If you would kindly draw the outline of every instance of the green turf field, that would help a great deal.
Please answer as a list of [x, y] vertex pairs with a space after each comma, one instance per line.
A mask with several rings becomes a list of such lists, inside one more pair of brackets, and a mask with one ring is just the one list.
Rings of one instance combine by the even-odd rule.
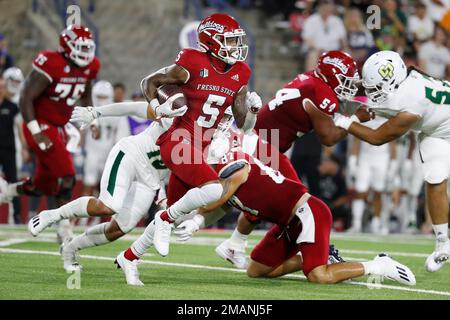
[[[116, 269], [113, 263], [114, 257], [131, 243], [142, 230], [137, 230], [123, 240], [104, 246], [86, 250], [81, 253], [81, 262], [84, 267], [80, 277], [80, 289], [67, 289], [67, 283], [69, 276], [62, 268], [62, 261], [59, 255], [54, 233], [46, 232], [36, 238], [29, 236], [25, 228], [12, 228], [5, 226], [0, 228], [0, 299], [301, 299], [450, 299], [450, 262], [440, 272], [433, 274], [427, 273], [424, 268], [425, 257], [432, 251], [434, 241], [431, 237], [404, 235], [377, 237], [366, 235], [353, 236], [338, 234], [332, 235], [332, 241], [346, 259], [359, 261], [373, 258], [378, 252], [387, 252], [401, 262], [409, 266], [416, 275], [417, 285], [413, 287], [407, 287], [388, 280], [376, 288], [368, 288], [367, 277], [358, 279], [352, 282], [333, 285], [320, 285], [308, 283], [301, 273], [277, 279], [250, 279], [242, 272], [233, 268], [228, 262], [218, 259], [213, 248], [229, 235], [228, 233], [199, 232], [189, 244], [172, 244], [170, 256], [162, 258], [152, 248], [140, 265], [141, 280], [145, 283], [145, 287], [131, 287], [126, 285], [122, 271]], [[256, 235], [251, 237], [249, 243], [252, 248], [262, 236]]]

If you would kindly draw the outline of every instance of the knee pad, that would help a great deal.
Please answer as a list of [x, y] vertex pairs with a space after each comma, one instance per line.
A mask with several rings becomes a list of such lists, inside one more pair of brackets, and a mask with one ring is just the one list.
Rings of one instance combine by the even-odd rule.
[[56, 197], [67, 201], [71, 199], [72, 195], [72, 190], [75, 184], [75, 179], [75, 176], [65, 177], [59, 180], [59, 190], [56, 196]]
[[207, 205], [216, 201], [220, 199], [222, 195], [223, 191], [223, 186], [219, 183], [214, 183], [206, 185], [205, 185], [199, 188], [200, 192], [199, 195], [201, 199], [201, 200], [204, 204], [202, 205]]

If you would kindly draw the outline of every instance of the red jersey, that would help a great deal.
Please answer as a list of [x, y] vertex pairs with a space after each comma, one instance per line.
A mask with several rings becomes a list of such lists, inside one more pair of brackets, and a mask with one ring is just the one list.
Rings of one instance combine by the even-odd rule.
[[96, 58], [87, 66], [82, 68], [70, 63], [61, 53], [53, 51], [41, 51], [33, 61], [32, 65], [35, 70], [46, 76], [51, 83], [46, 89], [34, 102], [35, 115], [37, 120], [42, 120], [56, 126], [63, 126], [69, 121], [74, 105], [84, 93], [87, 82], [96, 78], [100, 67], [100, 61]]
[[[207, 53], [194, 49], [183, 49], [178, 56], [175, 63], [183, 68], [190, 74], [187, 82], [180, 86], [187, 100], [188, 111], [182, 116], [175, 118], [173, 124], [169, 130], [160, 137], [157, 144], [161, 144], [175, 129], [184, 129], [188, 131], [192, 138], [196, 134], [202, 134], [201, 138], [203, 147], [209, 144], [213, 132], [222, 118], [226, 109], [233, 104], [235, 98], [239, 90], [248, 83], [251, 74], [251, 70], [245, 62], [237, 62], [224, 72], [217, 71], [211, 62], [211, 58]], [[212, 129], [210, 134], [205, 134], [206, 129]], [[194, 139], [199, 140], [200, 136]]]
[[[309, 100], [321, 111], [326, 114], [332, 116], [338, 111], [339, 103], [337, 96], [331, 88], [322, 80], [314, 76], [313, 71], [309, 71], [299, 75], [277, 92], [275, 97], [262, 107], [258, 115], [255, 127], [260, 137], [275, 146], [279, 145], [280, 152], [284, 153], [290, 148], [295, 139], [312, 130], [313, 126], [308, 114], [304, 108], [304, 102]], [[278, 136], [279, 142], [275, 141], [274, 130], [278, 129]], [[268, 129], [267, 134], [261, 129]]]
[[286, 225], [296, 204], [303, 194], [307, 192], [307, 188], [303, 184], [285, 177], [279, 172], [265, 165], [257, 159], [241, 151], [234, 151], [228, 153], [216, 167], [216, 171], [220, 174], [227, 165], [237, 160], [246, 161], [251, 167], [247, 181], [241, 185], [237, 191], [228, 202], [239, 210], [247, 212], [260, 218], [280, 225]]

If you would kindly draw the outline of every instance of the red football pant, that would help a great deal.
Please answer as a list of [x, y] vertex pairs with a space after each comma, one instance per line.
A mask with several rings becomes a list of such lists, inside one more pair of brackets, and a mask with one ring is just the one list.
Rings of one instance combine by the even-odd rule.
[[23, 130], [26, 142], [36, 156], [36, 162], [35, 173], [33, 179], [33, 183], [44, 195], [51, 196], [56, 195], [59, 191], [59, 179], [68, 176], [75, 176], [76, 173], [72, 156], [66, 148], [67, 135], [63, 127], [57, 127], [40, 120], [37, 121], [41, 124], [47, 127], [42, 131], [52, 142], [52, 147], [46, 151], [42, 151], [36, 143], [33, 138], [25, 123], [23, 125]]
[[167, 137], [160, 146], [160, 152], [162, 160], [171, 172], [167, 192], [167, 202], [169, 206], [181, 198], [188, 190], [202, 185], [208, 182], [219, 180], [218, 175], [212, 167], [208, 165], [202, 150], [192, 144], [194, 142], [181, 139], [177, 141], [171, 141], [171, 137]]
[[[329, 240], [332, 223], [332, 217], [331, 212], [327, 205], [321, 200], [313, 196], [308, 201], [314, 217], [315, 223], [315, 243], [306, 243], [296, 244], [296, 241], [302, 229], [298, 218], [294, 217], [289, 225], [289, 230], [275, 224], [267, 233], [265, 237], [258, 243], [251, 253], [251, 259], [257, 262], [270, 267], [275, 268], [301, 251], [303, 262], [303, 274], [308, 275], [314, 268], [327, 264], [329, 253]], [[280, 238], [281, 232], [283, 234]]]

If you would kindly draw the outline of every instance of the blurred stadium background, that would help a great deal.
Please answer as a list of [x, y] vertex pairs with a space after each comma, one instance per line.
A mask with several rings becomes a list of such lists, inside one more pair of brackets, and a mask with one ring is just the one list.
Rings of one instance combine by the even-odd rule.
[[[171, 64], [182, 46], [195, 46], [196, 21], [215, 11], [223, 11], [235, 16], [247, 32], [250, 51], [247, 61], [253, 70], [250, 86], [262, 96], [264, 103], [279, 89], [298, 74], [312, 68], [317, 57], [322, 51], [342, 49], [348, 51], [361, 65], [367, 56], [379, 49], [395, 50], [400, 53], [410, 65], [416, 65], [435, 77], [449, 79], [450, 54], [447, 33], [450, 28], [450, 0], [425, 0], [421, 1], [395, 0], [373, 1], [355, 0], [327, 1], [299, 0], [230, 0], [172, 0], [168, 1], [148, 0], [82, 0], [78, 1], [60, 0], [0, 0], [0, 74], [9, 67], [18, 66], [26, 76], [30, 71], [32, 58], [42, 49], [57, 49], [59, 34], [66, 22], [66, 8], [70, 5], [77, 5], [81, 8], [82, 22], [94, 32], [97, 45], [97, 54], [103, 63], [99, 78], [115, 84], [115, 100], [128, 99], [141, 99], [138, 84], [142, 78], [162, 66]], [[356, 197], [354, 177], [349, 174], [348, 164], [353, 143], [351, 137], [332, 148], [323, 148], [313, 134], [302, 137], [289, 152], [294, 166], [313, 194], [325, 199], [333, 210], [335, 231], [344, 231], [352, 225], [352, 201]], [[397, 160], [397, 167], [386, 171], [386, 182], [382, 194], [381, 226], [374, 231], [386, 233], [406, 232], [430, 234], [431, 230], [424, 207], [423, 189], [412, 195], [418, 202], [417, 208], [408, 206], [407, 190], [402, 175], [409, 174], [401, 171], [406, 158]], [[46, 199], [34, 200], [22, 198], [19, 205], [0, 206], [0, 224], [22, 224], [46, 206]], [[18, 178], [32, 173], [33, 160], [18, 140], [17, 148]], [[381, 14], [381, 27], [370, 31], [366, 26], [366, 20], [371, 14], [367, 12], [369, 5], [377, 5]], [[83, 163], [86, 153], [82, 146], [75, 155], [79, 179], [74, 197], [82, 193]], [[369, 195], [363, 217], [363, 231], [371, 231], [373, 217], [372, 202], [375, 197]], [[229, 216], [214, 227], [234, 228], [237, 216]], [[410, 140], [404, 139], [397, 144], [401, 150]], [[421, 175], [411, 166], [409, 176]]]

